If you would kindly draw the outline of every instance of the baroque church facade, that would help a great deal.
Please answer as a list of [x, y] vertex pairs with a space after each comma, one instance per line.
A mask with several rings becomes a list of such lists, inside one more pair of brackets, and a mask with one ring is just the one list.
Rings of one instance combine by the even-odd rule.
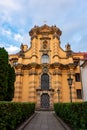
[[[62, 32], [58, 27], [54, 26], [49, 26], [45, 24], [42, 26], [35, 26], [30, 30], [29, 34], [31, 38], [30, 44], [30, 48], [26, 45], [21, 44], [20, 51], [18, 53], [10, 55], [9, 56], [10, 63], [14, 66], [16, 75], [15, 87], [15, 91], [13, 101], [18, 102], [35, 102], [36, 106], [37, 109], [42, 108], [53, 108], [53, 104], [57, 102], [70, 102], [72, 97], [72, 102], [78, 102], [83, 101], [82, 96], [82, 89], [80, 73], [80, 69], [79, 62], [80, 58], [83, 58], [83, 55], [76, 53], [74, 53], [71, 49], [70, 44], [67, 44], [65, 50], [62, 49], [60, 43], [61, 45], [60, 38]], [[73, 80], [72, 84], [70, 87], [67, 80], [70, 76]], [[70, 92], [70, 88], [71, 86], [71, 90]]]

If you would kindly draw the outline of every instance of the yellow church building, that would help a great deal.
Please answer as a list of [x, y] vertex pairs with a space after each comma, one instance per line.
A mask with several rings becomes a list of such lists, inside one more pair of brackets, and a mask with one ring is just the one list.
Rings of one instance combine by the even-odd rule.
[[[14, 66], [16, 75], [15, 87], [15, 91], [13, 101], [18, 102], [35, 102], [36, 106], [36, 109], [45, 108], [53, 108], [53, 104], [57, 102], [78, 102], [83, 101], [82, 96], [82, 89], [80, 71], [79, 61], [82, 57], [83, 59], [83, 54], [79, 53], [74, 53], [71, 49], [70, 44], [65, 45], [65, 50], [62, 49], [60, 45], [61, 44], [60, 39], [62, 32], [58, 27], [54, 26], [49, 26], [45, 24], [42, 26], [35, 26], [30, 30], [29, 34], [31, 38], [30, 44], [30, 48], [29, 49], [27, 45], [21, 45], [20, 50], [17, 54], [9, 55], [9, 59], [11, 64]], [[68, 84], [68, 79], [70, 78], [73, 80], [71, 84]]]

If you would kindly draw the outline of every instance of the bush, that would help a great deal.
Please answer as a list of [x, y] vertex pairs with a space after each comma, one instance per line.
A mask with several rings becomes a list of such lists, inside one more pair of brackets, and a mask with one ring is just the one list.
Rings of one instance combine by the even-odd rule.
[[67, 123], [70, 124], [73, 130], [87, 130], [87, 102], [82, 102], [84, 103], [55, 103], [54, 106], [55, 113], [60, 117]]
[[0, 102], [0, 130], [14, 130], [15, 127], [26, 119], [30, 117], [34, 112], [35, 110], [35, 104], [33, 103], [22, 103], [8, 102]]

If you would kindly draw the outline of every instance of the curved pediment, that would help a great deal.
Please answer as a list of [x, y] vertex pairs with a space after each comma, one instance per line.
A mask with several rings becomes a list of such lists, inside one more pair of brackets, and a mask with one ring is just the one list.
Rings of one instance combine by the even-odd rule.
[[49, 33], [47, 34], [52, 34], [57, 33], [60, 37], [62, 33], [62, 31], [61, 30], [54, 25], [55, 26], [49, 26], [45, 24], [44, 25], [40, 27], [38, 26], [33, 26], [35, 27], [31, 29], [29, 33], [30, 36], [33, 36], [34, 34], [38, 34], [36, 35], [40, 34]]

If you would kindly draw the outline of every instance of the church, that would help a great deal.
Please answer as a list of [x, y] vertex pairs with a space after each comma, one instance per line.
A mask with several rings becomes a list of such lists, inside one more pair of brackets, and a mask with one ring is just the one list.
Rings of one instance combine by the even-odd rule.
[[[41, 109], [47, 108], [52, 109], [54, 104], [54, 103], [61, 102], [79, 102], [83, 101], [82, 92], [82, 85], [81, 80], [80, 69], [79, 60], [83, 58], [83, 54], [73, 52], [69, 43], [65, 45], [65, 50], [62, 49], [61, 46], [60, 36], [62, 35], [62, 31], [55, 25], [53, 26], [49, 26], [45, 24], [41, 26], [36, 26], [36, 25], [29, 31], [29, 35], [31, 39], [30, 41], [30, 45], [29, 49], [27, 44], [21, 44], [20, 50], [18, 53], [9, 55], [9, 60], [12, 66], [14, 66], [16, 75], [15, 87], [15, 91], [13, 101], [16, 102], [35, 102], [36, 106], [36, 110], [37, 109], [43, 108]], [[70, 78], [72, 82], [72, 83], [67, 82]]]

